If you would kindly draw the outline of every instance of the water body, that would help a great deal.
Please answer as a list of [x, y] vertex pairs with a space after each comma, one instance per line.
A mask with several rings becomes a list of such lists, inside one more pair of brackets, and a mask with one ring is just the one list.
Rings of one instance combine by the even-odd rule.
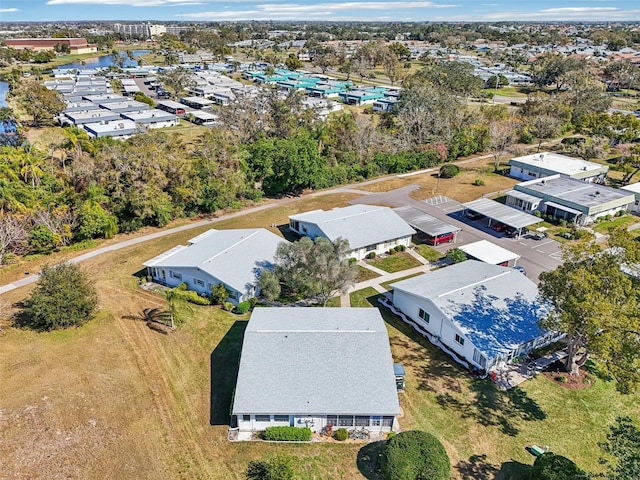
[[0, 108], [3, 107], [8, 107], [7, 103], [6, 98], [9, 88], [8, 83], [3, 81], [0, 81]]
[[[104, 56], [93, 58], [85, 59], [84, 64], [80, 61], [62, 65], [57, 68], [64, 69], [72, 69], [70, 68], [81, 69], [106, 68], [115, 65], [110, 54]], [[150, 53], [150, 50], [132, 50], [133, 56], [136, 57]], [[124, 62], [124, 67], [133, 67], [138, 66], [138, 62], [134, 60], [128, 59]]]

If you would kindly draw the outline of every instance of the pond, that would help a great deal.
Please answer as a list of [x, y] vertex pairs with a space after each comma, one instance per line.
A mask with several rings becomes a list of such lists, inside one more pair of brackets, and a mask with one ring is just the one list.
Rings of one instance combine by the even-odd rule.
[[[114, 64], [111, 54], [104, 56], [86, 59], [83, 61], [79, 61], [63, 65], [57, 68], [64, 69], [75, 68], [80, 69], [107, 68], [114, 65]], [[131, 50], [134, 58], [150, 53], [150, 50]], [[125, 67], [133, 67], [138, 66], [138, 61], [128, 59], [124, 64]]]

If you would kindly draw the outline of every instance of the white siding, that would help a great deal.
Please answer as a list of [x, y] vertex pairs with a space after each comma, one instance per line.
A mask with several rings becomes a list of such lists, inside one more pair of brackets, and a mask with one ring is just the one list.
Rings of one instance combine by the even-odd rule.
[[[300, 428], [309, 427], [313, 433], [321, 433], [328, 423], [328, 415], [321, 414], [303, 415], [291, 415], [289, 421], [275, 421], [275, 415], [269, 415], [269, 421], [262, 421], [262, 415], [258, 415], [250, 414], [248, 420], [244, 419], [245, 415], [240, 415], [237, 420], [239, 431], [262, 431], [271, 426], [289, 426], [292, 418], [293, 420], [293, 426]], [[385, 422], [382, 418], [391, 418], [392, 416], [377, 415], [363, 417], [368, 419], [368, 425], [364, 426], [355, 426], [356, 420], [354, 415], [341, 415], [341, 417], [352, 417], [352, 424], [343, 426], [334, 420], [332, 424], [334, 431], [338, 428], [345, 428], [349, 430], [356, 428], [365, 428], [371, 432], [387, 432], [391, 430], [393, 426], [383, 425], [390, 421]], [[256, 420], [257, 416], [261, 421]], [[395, 423], [395, 417], [392, 422]]]

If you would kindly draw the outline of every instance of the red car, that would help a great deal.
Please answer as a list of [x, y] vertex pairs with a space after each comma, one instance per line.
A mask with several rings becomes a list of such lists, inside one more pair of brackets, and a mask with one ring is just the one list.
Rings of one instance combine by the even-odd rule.
[[504, 224], [499, 222], [495, 222], [497, 223], [492, 224], [492, 229], [497, 232], [502, 232], [506, 230], [507, 229], [507, 225]]

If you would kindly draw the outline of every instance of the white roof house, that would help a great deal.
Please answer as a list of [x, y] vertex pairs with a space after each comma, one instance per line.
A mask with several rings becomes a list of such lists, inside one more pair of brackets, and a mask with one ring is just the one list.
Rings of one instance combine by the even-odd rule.
[[600, 217], [628, 211], [635, 201], [634, 193], [627, 191], [608, 187], [578, 180], [562, 175], [554, 175], [546, 177], [515, 184], [514, 191], [506, 193], [506, 201], [507, 205], [513, 205], [522, 194], [539, 199], [539, 203], [529, 203], [536, 209], [548, 215], [582, 225], [588, 224]]
[[188, 290], [193, 290], [203, 295], [209, 295], [213, 286], [223, 283], [229, 292], [229, 301], [237, 303], [258, 295], [257, 282], [258, 276], [263, 269], [270, 268], [279, 243], [286, 240], [263, 228], [249, 228], [233, 230], [209, 230], [189, 240], [188, 245], [179, 245], [143, 263], [155, 281], [174, 287], [186, 282]]
[[542, 331], [536, 323], [548, 312], [548, 307], [540, 300], [537, 286], [524, 275], [514, 269], [472, 260], [459, 263], [392, 284], [393, 292], [393, 304], [408, 320], [425, 332], [448, 353], [452, 353], [464, 362], [482, 370], [488, 370], [525, 353], [532, 349], [550, 342], [557, 338], [557, 334]]
[[240, 431], [262, 430], [272, 425], [293, 425], [299, 427], [309, 427], [318, 433], [330, 422], [334, 427], [362, 427], [379, 431], [389, 431], [393, 425], [394, 417], [400, 413], [394, 370], [387, 331], [379, 310], [369, 308], [319, 308], [288, 307], [284, 308], [255, 308], [245, 331], [232, 411], [237, 420]]
[[496, 265], [511, 266], [515, 266], [516, 263], [520, 256], [506, 249], [486, 240], [482, 240], [458, 247], [468, 255], [468, 256], [483, 262]]
[[635, 201], [633, 207], [632, 205], [632, 210], [636, 212], [640, 212], [640, 182], [637, 183], [628, 185], [621, 187], [621, 189], [634, 193], [635, 197]]
[[511, 176], [517, 178], [524, 180], [529, 180], [556, 174], [560, 174], [588, 182], [603, 183], [609, 168], [608, 166], [588, 161], [559, 154], [546, 152], [539, 153], [513, 158], [509, 162]]
[[289, 228], [298, 234], [314, 238], [321, 236], [333, 241], [340, 237], [348, 240], [353, 256], [358, 259], [362, 259], [369, 253], [381, 254], [398, 245], [410, 246], [411, 236], [417, 232], [389, 207], [366, 205], [353, 205], [328, 211], [317, 210], [290, 216]]
[[116, 120], [107, 122], [84, 123], [82, 126], [91, 137], [110, 137], [120, 139], [125, 139], [139, 132], [134, 121], [123, 119]]
[[179, 125], [179, 118], [175, 115], [166, 111], [155, 109], [148, 110], [122, 113], [123, 118], [126, 118], [135, 122], [143, 125], [147, 128], [161, 128], [175, 126]]

